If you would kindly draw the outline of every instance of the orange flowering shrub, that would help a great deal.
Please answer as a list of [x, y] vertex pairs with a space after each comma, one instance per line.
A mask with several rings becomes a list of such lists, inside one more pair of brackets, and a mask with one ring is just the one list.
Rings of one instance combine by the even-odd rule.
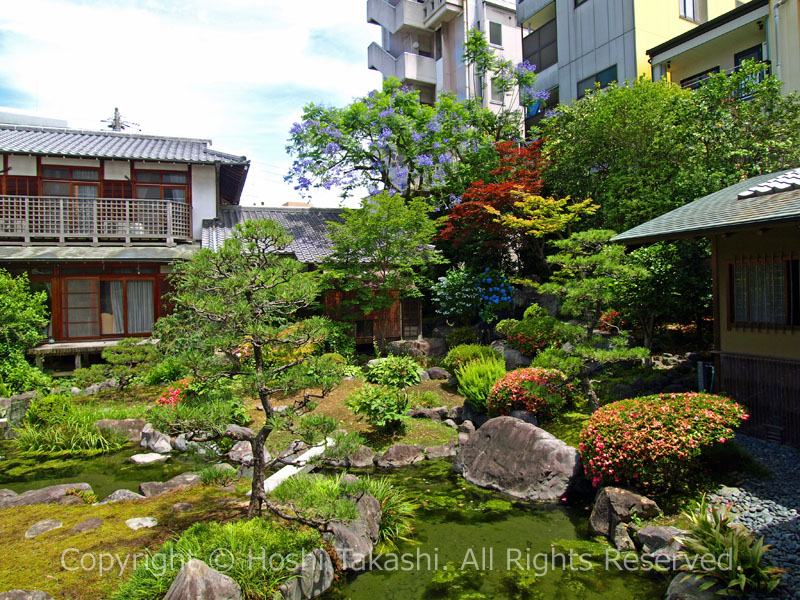
[[730, 399], [705, 393], [680, 393], [627, 399], [603, 406], [590, 417], [587, 427], [581, 433], [580, 450], [586, 472], [591, 476], [593, 485], [612, 482], [633, 485], [645, 493], [656, 495], [665, 494], [675, 491], [697, 474], [700, 455], [704, 448], [724, 443], [733, 436], [733, 430], [749, 417], [744, 408]]
[[545, 420], [553, 418], [562, 410], [572, 391], [571, 386], [557, 387], [565, 381], [566, 377], [561, 371], [555, 369], [535, 368], [523, 368], [509, 372], [503, 377], [491, 388], [487, 401], [487, 408], [490, 415], [507, 415], [516, 410], [526, 410]]

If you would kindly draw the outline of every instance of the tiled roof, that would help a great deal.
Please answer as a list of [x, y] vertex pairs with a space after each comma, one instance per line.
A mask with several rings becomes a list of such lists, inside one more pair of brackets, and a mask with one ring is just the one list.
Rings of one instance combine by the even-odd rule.
[[0, 247], [0, 262], [71, 261], [143, 261], [166, 262], [182, 259], [188, 259], [201, 248], [194, 244], [182, 244], [171, 247], [149, 246], [132, 246], [124, 247], [120, 246], [100, 247], [78, 246], [8, 246]]
[[139, 160], [151, 160], [202, 163], [245, 164], [249, 163], [245, 157], [223, 153], [209, 148], [211, 140], [167, 137], [107, 131], [92, 131], [56, 128], [4, 125], [0, 125], [0, 152], [81, 157]]
[[216, 250], [231, 234], [234, 226], [238, 223], [251, 220], [267, 219], [275, 221], [285, 229], [294, 240], [288, 248], [300, 262], [307, 263], [318, 263], [330, 254], [332, 247], [327, 232], [327, 221], [342, 222], [339, 209], [304, 208], [277, 208], [237, 206], [222, 206], [220, 218], [203, 221], [202, 246]]
[[[791, 170], [757, 176], [715, 192], [620, 234], [613, 240], [625, 243], [638, 243], [697, 236], [726, 231], [800, 220], [800, 190], [793, 184], [787, 188], [787, 182], [794, 182], [800, 175], [800, 169]], [[748, 193], [752, 190], [762, 190]]]

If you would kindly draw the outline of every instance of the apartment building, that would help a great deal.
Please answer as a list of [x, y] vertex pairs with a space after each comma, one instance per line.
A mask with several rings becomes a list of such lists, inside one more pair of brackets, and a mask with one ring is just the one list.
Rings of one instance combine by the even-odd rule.
[[[516, 11], [518, 24], [522, 27], [523, 58], [538, 66], [537, 89], [551, 91], [550, 105], [582, 98], [587, 90], [594, 88], [598, 82], [602, 88], [612, 81], [632, 80], [642, 75], [651, 77], [651, 68], [647, 51], [681, 34], [694, 30], [706, 22], [743, 4], [737, 0], [519, 0]], [[529, 124], [541, 116], [541, 110], [536, 114], [537, 107], [530, 107], [525, 121]]]
[[491, 46], [497, 54], [516, 63], [522, 61], [522, 44], [513, 0], [367, 0], [367, 21], [382, 27], [382, 44], [372, 43], [368, 50], [368, 67], [381, 72], [384, 78], [395, 77], [410, 87], [419, 91], [422, 103], [433, 103], [440, 92], [454, 92], [459, 100], [480, 97], [488, 108], [519, 108], [518, 99], [515, 95], [498, 93], [492, 86], [491, 78], [481, 82], [474, 75], [474, 71], [463, 64], [463, 46], [468, 29], [477, 28], [484, 32]]
[[788, 94], [800, 90], [800, 13], [798, 9], [798, 0], [781, 0], [772, 3], [768, 0], [752, 0], [663, 43], [647, 51], [652, 65], [652, 76], [654, 80], [665, 78], [686, 88], [694, 89], [710, 74], [735, 70], [744, 61], [750, 59], [769, 64], [771, 72], [783, 82], [783, 93]]

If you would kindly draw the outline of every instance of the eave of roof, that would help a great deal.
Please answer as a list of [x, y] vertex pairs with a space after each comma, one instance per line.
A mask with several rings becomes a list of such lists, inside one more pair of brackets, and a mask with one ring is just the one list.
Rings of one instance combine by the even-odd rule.
[[700, 36], [707, 32], [769, 4], [769, 0], [750, 0], [750, 1], [731, 10], [684, 33], [672, 38], [661, 44], [653, 48], [646, 50], [646, 54], [650, 57], [654, 56], [690, 40]]
[[796, 222], [800, 221], [800, 189], [780, 191], [752, 197], [738, 198], [739, 194], [785, 174], [791, 173], [794, 169], [757, 176], [715, 192], [624, 232], [615, 237], [613, 241], [629, 244], [636, 244], [691, 237], [700, 237], [714, 234]]
[[0, 126], [0, 152], [12, 154], [24, 154], [38, 156], [51, 156], [132, 160], [206, 164], [249, 165], [247, 157], [233, 155], [210, 148], [211, 140], [126, 133], [122, 132], [81, 130], [60, 128], [6, 125]]
[[0, 247], [0, 262], [61, 262], [78, 261], [82, 262], [109, 261], [129, 262], [133, 261], [168, 262], [189, 258], [200, 249], [200, 245], [191, 245], [187, 244], [169, 247], [161, 246], [126, 246], [104, 247], [66, 246], [8, 246]]

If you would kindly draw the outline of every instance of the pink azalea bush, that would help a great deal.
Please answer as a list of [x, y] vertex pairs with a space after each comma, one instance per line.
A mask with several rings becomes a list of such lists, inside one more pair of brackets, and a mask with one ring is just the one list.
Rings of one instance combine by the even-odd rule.
[[163, 394], [156, 400], [156, 404], [160, 406], [175, 406], [181, 402], [184, 398], [185, 393], [191, 382], [191, 378], [186, 378], [178, 381], [168, 387], [166, 392]]
[[487, 401], [487, 408], [490, 415], [507, 415], [516, 410], [527, 410], [543, 420], [551, 419], [561, 411], [568, 400], [572, 390], [570, 385], [558, 386], [566, 381], [566, 376], [560, 371], [555, 369], [535, 368], [523, 368], [509, 372], [503, 377], [491, 388]]
[[595, 485], [615, 483], [634, 486], [646, 494], [661, 495], [676, 491], [697, 475], [699, 459], [703, 450], [714, 445], [723, 444], [733, 436], [734, 429], [749, 417], [742, 406], [728, 398], [702, 393], [679, 393], [657, 395], [623, 400], [603, 406], [590, 417], [587, 427], [581, 433], [580, 449], [585, 469]]

